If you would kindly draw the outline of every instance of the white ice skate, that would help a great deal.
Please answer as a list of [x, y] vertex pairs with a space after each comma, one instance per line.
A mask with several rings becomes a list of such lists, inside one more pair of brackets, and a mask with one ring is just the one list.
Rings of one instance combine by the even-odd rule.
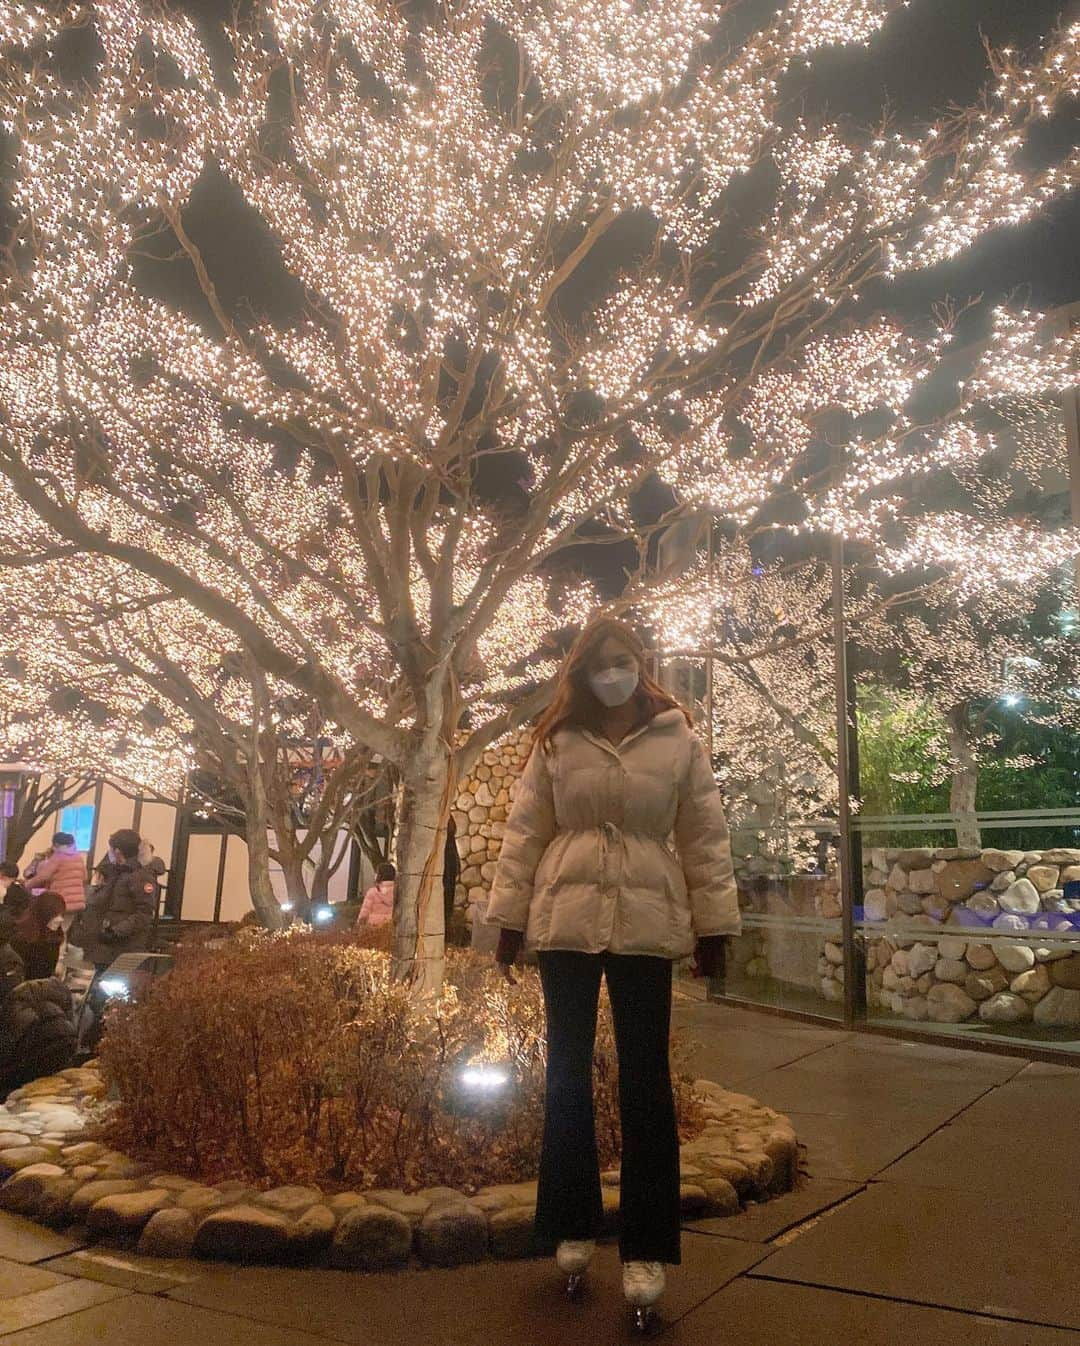
[[653, 1307], [663, 1293], [666, 1282], [664, 1266], [661, 1262], [630, 1261], [623, 1264], [623, 1286], [624, 1296], [633, 1313], [634, 1324], [639, 1333], [648, 1331], [653, 1320]]
[[563, 1240], [558, 1244], [556, 1252], [556, 1262], [559, 1270], [567, 1276], [567, 1297], [572, 1299], [576, 1297], [596, 1249], [595, 1240]]

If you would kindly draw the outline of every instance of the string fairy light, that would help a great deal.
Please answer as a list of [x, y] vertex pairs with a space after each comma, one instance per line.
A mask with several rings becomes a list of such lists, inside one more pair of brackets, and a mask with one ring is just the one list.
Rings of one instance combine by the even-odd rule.
[[[1014, 524], [980, 535], [957, 515], [906, 517], [910, 482], [947, 470], [976, 475], [995, 443], [972, 409], [1042, 398], [1072, 381], [1077, 338], [1049, 334], [1041, 314], [1000, 309], [953, 407], [927, 427], [912, 405], [948, 355], [954, 323], [852, 317], [870, 286], [953, 258], [989, 231], [1023, 222], [1076, 185], [1078, 159], [1029, 170], [1021, 150], [1080, 87], [1080, 25], [1064, 26], [1027, 57], [997, 52], [985, 98], [904, 134], [791, 118], [784, 91], [789, 73], [835, 45], [869, 46], [906, 0], [789, 0], [738, 44], [724, 41], [724, 8], [692, 0], [463, 1], [411, 24], [398, 5], [378, 0], [259, 0], [220, 29], [225, 49], [212, 55], [197, 24], [148, 0], [77, 4], [0, 6], [0, 120], [12, 143], [12, 244], [0, 266], [0, 494], [14, 563], [5, 609], [26, 633], [28, 701], [44, 705], [57, 684], [102, 688], [111, 646], [94, 634], [106, 609], [117, 654], [123, 634], [173, 660], [228, 717], [251, 715], [245, 692], [214, 672], [231, 651], [255, 657], [276, 690], [320, 701], [342, 735], [400, 759], [462, 689], [479, 731], [552, 671], [550, 632], [603, 606], [597, 590], [578, 574], [553, 576], [583, 542], [642, 543], [638, 492], [659, 482], [671, 497], [670, 520], [706, 510], [738, 528], [838, 534], [877, 550], [889, 568], [963, 567], [975, 550], [995, 556], [971, 584], [1022, 583], [1060, 563], [1076, 539]], [[266, 230], [302, 311], [286, 316], [229, 309], [188, 207], [211, 161]], [[776, 198], [749, 231], [746, 261], [719, 276], [714, 249], [736, 179], [766, 160], [775, 171]], [[198, 310], [148, 292], [136, 262], [148, 236], [168, 231], [200, 291]], [[133, 774], [181, 771], [192, 725], [181, 713], [139, 740]], [[84, 23], [98, 36], [96, 65], [81, 86], [61, 79], [55, 39]], [[55, 595], [65, 655], [53, 661], [25, 617], [42, 591]], [[639, 254], [610, 246], [630, 211], [650, 236]], [[820, 465], [835, 422], [844, 450], [842, 471]], [[138, 693], [117, 680], [116, 726], [132, 714]], [[64, 631], [96, 653], [83, 670]], [[12, 677], [10, 723], [26, 734]]]

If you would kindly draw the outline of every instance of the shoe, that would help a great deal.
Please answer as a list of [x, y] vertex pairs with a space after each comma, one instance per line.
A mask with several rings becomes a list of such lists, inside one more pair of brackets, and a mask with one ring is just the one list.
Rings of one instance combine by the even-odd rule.
[[564, 1240], [559, 1242], [556, 1252], [556, 1262], [559, 1270], [568, 1276], [579, 1276], [588, 1268], [596, 1249], [596, 1240]]
[[666, 1281], [664, 1267], [662, 1262], [629, 1261], [623, 1264], [623, 1290], [625, 1299], [630, 1306], [637, 1309], [647, 1309], [656, 1303], [664, 1292]]

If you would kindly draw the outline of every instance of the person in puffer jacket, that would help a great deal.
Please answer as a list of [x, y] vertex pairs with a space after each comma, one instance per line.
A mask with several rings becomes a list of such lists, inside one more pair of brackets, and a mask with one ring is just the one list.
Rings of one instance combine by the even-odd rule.
[[76, 1043], [76, 1031], [73, 1020], [71, 993], [57, 978], [24, 981], [13, 989], [0, 1005], [0, 1095], [34, 1079], [63, 1070], [73, 1063]]
[[64, 899], [66, 910], [64, 929], [69, 928], [76, 913], [84, 909], [86, 905], [87, 875], [86, 856], [78, 850], [74, 837], [70, 833], [58, 832], [53, 838], [51, 850], [43, 859], [28, 867], [26, 876], [32, 893], [47, 891], [57, 892]]
[[680, 1187], [678, 1139], [668, 1059], [673, 963], [695, 952], [707, 976], [718, 968], [726, 938], [739, 932], [740, 920], [727, 825], [706, 750], [691, 728], [689, 713], [647, 674], [640, 638], [624, 624], [605, 618], [582, 631], [564, 661], [551, 703], [536, 725], [532, 748], [506, 827], [488, 906], [487, 922], [502, 927], [496, 957], [507, 978], [522, 946], [537, 953], [546, 1009], [548, 1048], [545, 1118], [535, 1226], [540, 1239], [556, 1244], [558, 1267], [575, 1277], [588, 1265], [604, 1217], [595, 1136], [591, 1074], [600, 980], [606, 978], [616, 1028], [623, 1144], [620, 1243], [625, 1296], [636, 1309], [654, 1303], [664, 1288], [664, 1265], [680, 1262]]
[[393, 864], [385, 862], [378, 866], [375, 877], [375, 883], [366, 891], [356, 923], [358, 927], [367, 925], [373, 927], [385, 925], [392, 920], [395, 889], [396, 870]]

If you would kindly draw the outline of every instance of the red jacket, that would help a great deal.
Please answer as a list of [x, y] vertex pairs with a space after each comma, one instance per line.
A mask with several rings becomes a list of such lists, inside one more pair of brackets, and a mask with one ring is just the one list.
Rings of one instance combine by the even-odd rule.
[[53, 853], [36, 866], [32, 875], [26, 882], [32, 891], [55, 891], [64, 899], [67, 912], [81, 911], [86, 905], [86, 884], [87, 880], [85, 856], [74, 847], [55, 848]]

